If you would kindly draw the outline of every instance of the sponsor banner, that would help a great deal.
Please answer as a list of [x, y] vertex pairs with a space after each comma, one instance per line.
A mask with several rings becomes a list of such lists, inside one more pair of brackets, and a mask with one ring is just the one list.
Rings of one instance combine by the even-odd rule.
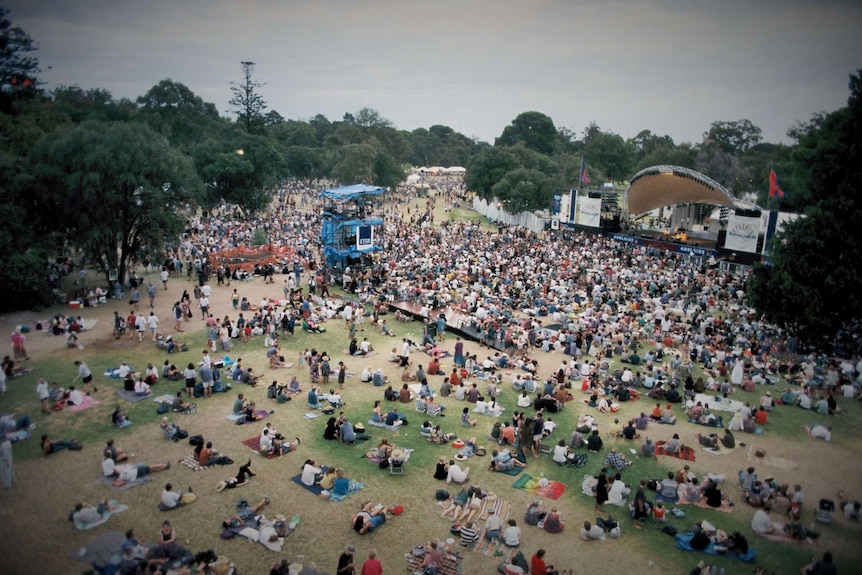
[[559, 230], [560, 226], [560, 220], [556, 218], [552, 218], [550, 224], [550, 228], [553, 230]]
[[370, 250], [373, 246], [374, 234], [372, 225], [362, 225], [357, 227], [356, 240], [356, 247], [357, 251], [365, 251]]
[[728, 250], [739, 251], [749, 253], [754, 253], [756, 249], [761, 227], [761, 217], [746, 217], [733, 214], [729, 218], [725, 243], [724, 248]]
[[578, 204], [578, 213], [577, 224], [589, 227], [600, 227], [601, 206], [601, 198], [580, 197]]
[[552, 215], [556, 215], [560, 213], [561, 207], [562, 195], [556, 193], [553, 197], [553, 201], [551, 213]]

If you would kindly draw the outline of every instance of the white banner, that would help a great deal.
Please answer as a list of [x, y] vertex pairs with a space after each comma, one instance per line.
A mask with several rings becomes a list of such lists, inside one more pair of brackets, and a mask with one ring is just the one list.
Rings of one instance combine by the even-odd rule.
[[361, 225], [357, 227], [356, 240], [356, 247], [357, 251], [365, 251], [373, 248], [374, 238], [373, 226], [369, 225]]
[[578, 200], [578, 207], [577, 222], [579, 225], [600, 228], [601, 202], [601, 198], [590, 198], [582, 195]]
[[755, 253], [759, 234], [760, 235], [761, 217], [745, 217], [732, 214], [729, 218], [725, 245], [725, 249], [739, 251], [749, 253]]

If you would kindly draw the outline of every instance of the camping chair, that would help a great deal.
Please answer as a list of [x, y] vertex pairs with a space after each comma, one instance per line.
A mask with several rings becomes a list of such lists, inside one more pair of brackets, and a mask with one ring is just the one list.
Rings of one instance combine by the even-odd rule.
[[426, 403], [425, 408], [425, 412], [427, 415], [432, 417], [440, 414], [442, 410], [442, 406], [436, 405], [432, 406], [432, 405]]
[[832, 500], [824, 499], [820, 499], [816, 515], [816, 518], [819, 522], [827, 524], [831, 523], [833, 514], [836, 506]]
[[389, 467], [391, 475], [404, 475], [404, 459], [396, 459], [390, 456], [389, 461]]

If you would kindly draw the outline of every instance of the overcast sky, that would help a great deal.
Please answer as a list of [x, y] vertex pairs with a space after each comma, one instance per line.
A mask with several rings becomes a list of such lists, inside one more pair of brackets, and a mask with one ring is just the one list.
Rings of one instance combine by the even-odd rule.
[[254, 79], [266, 84], [260, 91], [270, 107], [289, 119], [307, 119], [319, 113], [333, 120], [370, 106], [405, 131], [442, 123], [470, 137], [492, 142], [519, 113], [533, 110], [548, 114], [557, 126], [581, 132], [592, 121], [629, 139], [645, 128], [680, 141], [699, 142], [712, 121], [748, 118], [763, 130], [764, 141], [785, 141], [787, 128], [819, 111], [831, 111], [846, 105], [849, 75], [862, 67], [862, 2], [851, 0], [647, 0], [464, 0], [460, 1], [376, 0], [244, 0], [0, 0], [10, 11], [10, 19], [39, 43], [38, 57], [48, 89], [64, 84], [107, 89], [116, 97], [135, 99], [166, 77], [184, 84], [227, 116], [231, 81], [241, 81], [240, 60], [255, 61]]

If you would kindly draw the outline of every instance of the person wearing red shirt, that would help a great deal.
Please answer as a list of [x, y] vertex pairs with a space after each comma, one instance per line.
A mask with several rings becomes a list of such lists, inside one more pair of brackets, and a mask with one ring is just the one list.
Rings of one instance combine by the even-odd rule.
[[363, 564], [359, 575], [383, 575], [384, 571], [381, 562], [376, 557], [376, 550], [372, 549], [369, 553], [368, 559]]
[[761, 406], [756, 413], [754, 418], [757, 425], [763, 426], [767, 424], [768, 418], [768, 413], [765, 408]]
[[547, 566], [544, 560], [545, 553], [546, 553], [544, 549], [540, 548], [531, 558], [531, 564], [530, 575], [557, 575], [557, 572], [553, 568], [553, 566]]

